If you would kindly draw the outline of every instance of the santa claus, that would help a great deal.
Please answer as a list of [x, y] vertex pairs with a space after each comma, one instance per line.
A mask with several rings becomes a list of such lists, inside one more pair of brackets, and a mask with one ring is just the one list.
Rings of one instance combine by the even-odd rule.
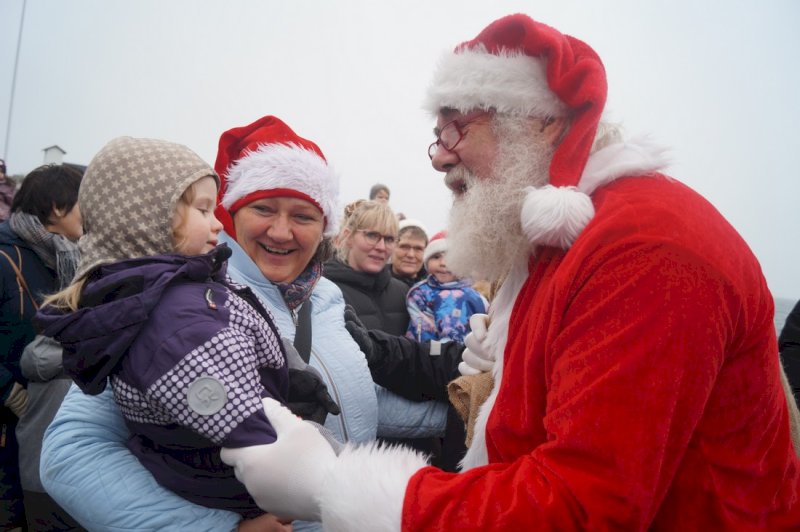
[[665, 163], [663, 152], [643, 139], [624, 141], [618, 129], [600, 121], [606, 97], [606, 75], [600, 59], [588, 45], [521, 14], [494, 21], [474, 39], [460, 45], [441, 62], [428, 96], [428, 107], [437, 116], [436, 139], [428, 153], [454, 195], [449, 234], [448, 265], [456, 272], [504, 282], [492, 306], [491, 324], [480, 344], [481, 357], [494, 358], [494, 388], [478, 415], [474, 437], [460, 473], [447, 473], [428, 466], [424, 458], [404, 448], [346, 447], [338, 456], [312, 428], [272, 401], [264, 403], [278, 434], [278, 441], [263, 450], [224, 450], [223, 456], [264, 509], [284, 516], [320, 519], [328, 530], [593, 530], [602, 529], [779, 530], [800, 528], [800, 465], [790, 438], [790, 406], [782, 388], [771, 297], [757, 260], [741, 237], [709, 203], [682, 183], [661, 173]]

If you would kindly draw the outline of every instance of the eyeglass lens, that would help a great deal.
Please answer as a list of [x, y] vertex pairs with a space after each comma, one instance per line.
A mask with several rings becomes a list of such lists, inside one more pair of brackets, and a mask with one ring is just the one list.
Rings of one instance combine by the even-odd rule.
[[436, 141], [429, 145], [428, 154], [431, 159], [435, 156], [436, 152], [440, 146], [448, 151], [452, 151], [460, 142], [464, 135], [459, 126], [458, 122], [455, 120], [444, 125], [440, 131]]
[[391, 235], [383, 235], [376, 231], [366, 231], [362, 230], [362, 234], [363, 234], [367, 242], [371, 245], [377, 245], [382, 238], [386, 246], [391, 246], [395, 244], [395, 237]]

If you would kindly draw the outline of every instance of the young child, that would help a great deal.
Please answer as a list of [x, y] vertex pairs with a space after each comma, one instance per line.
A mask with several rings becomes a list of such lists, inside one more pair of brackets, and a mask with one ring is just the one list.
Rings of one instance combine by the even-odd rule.
[[286, 404], [289, 383], [285, 352], [272, 316], [249, 289], [226, 278], [227, 246], [216, 246], [222, 226], [214, 215], [219, 179], [214, 170], [188, 148], [167, 141], [121, 137], [108, 143], [89, 164], [78, 194], [86, 233], [79, 244], [83, 255], [71, 286], [47, 299], [37, 317], [46, 335], [56, 338], [64, 347], [64, 368], [85, 393], [99, 394], [110, 376], [113, 393], [132, 435], [127, 445], [160, 483], [196, 504], [238, 512], [246, 518], [263, 514], [220, 456], [220, 447], [239, 448], [274, 443], [275, 431], [264, 413], [262, 398], [270, 397]]
[[486, 299], [472, 287], [467, 280], [457, 278], [447, 267], [445, 256], [447, 248], [446, 231], [441, 231], [432, 237], [424, 252], [423, 263], [429, 274], [426, 279], [414, 285], [407, 294], [407, 305], [410, 319], [406, 337], [422, 342], [437, 340], [444, 342], [452, 340], [462, 342], [469, 331], [469, 317], [475, 313], [486, 313], [489, 305]]

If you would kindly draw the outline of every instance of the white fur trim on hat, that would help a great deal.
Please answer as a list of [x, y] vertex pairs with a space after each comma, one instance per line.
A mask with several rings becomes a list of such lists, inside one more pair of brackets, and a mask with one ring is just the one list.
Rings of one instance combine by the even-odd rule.
[[408, 481], [417, 471], [428, 465], [421, 454], [402, 446], [382, 447], [379, 443], [373, 442], [356, 447], [348, 444], [338, 457], [322, 484], [318, 498], [325, 530], [332, 532], [401, 530], [403, 504]]
[[221, 203], [227, 210], [238, 200], [258, 191], [277, 189], [288, 189], [297, 191], [311, 198], [319, 205], [327, 221], [324, 233], [327, 237], [338, 233], [338, 217], [339, 179], [324, 159], [314, 152], [293, 144], [266, 144], [238, 159], [229, 168], [227, 174], [227, 187]]
[[447, 251], [447, 239], [444, 237], [440, 237], [430, 241], [426, 247], [423, 256], [423, 264], [426, 264], [431, 257], [436, 254]]
[[398, 232], [400, 232], [404, 229], [408, 227], [416, 227], [423, 231], [427, 239], [428, 232], [426, 228], [421, 221], [414, 219], [407, 218], [400, 221], [398, 225]]
[[519, 52], [488, 53], [483, 45], [446, 54], [440, 62], [428, 91], [424, 107], [434, 115], [444, 108], [452, 108], [462, 112], [478, 109], [494, 108], [497, 112], [523, 116], [564, 116], [568, 108], [549, 88], [545, 68], [545, 61]]

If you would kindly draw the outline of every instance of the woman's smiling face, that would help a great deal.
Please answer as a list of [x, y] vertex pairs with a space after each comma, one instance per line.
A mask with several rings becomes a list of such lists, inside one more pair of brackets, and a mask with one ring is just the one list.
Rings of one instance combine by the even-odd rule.
[[239, 209], [233, 216], [234, 225], [238, 243], [255, 263], [266, 278], [273, 282], [292, 282], [300, 275], [310, 262], [322, 240], [325, 221], [322, 212], [313, 204], [308, 201], [291, 197], [275, 197], [255, 200]]

